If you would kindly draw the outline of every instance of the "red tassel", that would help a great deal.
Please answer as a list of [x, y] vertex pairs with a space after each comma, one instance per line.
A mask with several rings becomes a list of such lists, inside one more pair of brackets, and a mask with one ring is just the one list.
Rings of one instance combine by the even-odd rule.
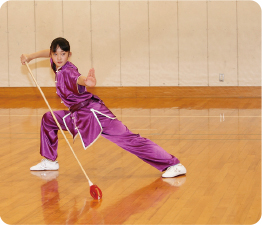
[[97, 200], [101, 199], [102, 197], [102, 192], [97, 185], [91, 185], [90, 188], [90, 193], [93, 198]]

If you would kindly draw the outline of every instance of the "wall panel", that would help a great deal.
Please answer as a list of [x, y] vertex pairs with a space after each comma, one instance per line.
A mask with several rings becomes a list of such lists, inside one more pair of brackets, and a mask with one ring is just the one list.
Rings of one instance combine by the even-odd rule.
[[0, 87], [7, 87], [9, 86], [9, 82], [8, 63], [8, 42], [7, 17], [7, 7], [8, 3], [6, 2], [1, 6], [0, 13], [0, 50], [1, 48], [0, 60], [1, 64], [0, 69], [0, 76], [1, 78]]
[[119, 13], [119, 1], [91, 1], [92, 21], [92, 42], [93, 64], [94, 68], [96, 69], [97, 83], [98, 86], [120, 86], [120, 44]]
[[205, 86], [208, 84], [207, 63], [207, 5], [205, 1], [187, 2], [182, 2], [178, 1], [179, 35], [179, 86]]
[[90, 1], [63, 1], [63, 17], [64, 33], [64, 37], [69, 41], [72, 54], [72, 56], [70, 59], [78, 68], [79, 72], [85, 76], [87, 76], [88, 72], [91, 67], [91, 35], [90, 12]]
[[238, 22], [238, 62], [239, 84], [241, 86], [261, 86], [261, 64], [260, 66], [261, 60], [261, 9], [257, 2], [251, 1], [237, 2]]
[[[63, 25], [62, 18], [63, 20], [62, 7], [62, 1], [61, 0], [57, 1], [35, 1], [35, 16], [36, 38], [36, 51], [50, 48], [51, 43], [55, 38], [63, 36]], [[37, 76], [37, 80], [40, 86], [55, 86], [54, 82], [55, 78], [54, 74], [51, 69], [49, 59], [37, 59], [37, 70], [36, 74]]]
[[[34, 86], [34, 83], [26, 67], [21, 65], [20, 61], [20, 57], [22, 53], [30, 53], [35, 51], [35, 43], [34, 20], [34, 1], [8, 1], [8, 37], [9, 59], [9, 78], [11, 87], [19, 87]], [[34, 63], [31, 68], [34, 69]]]
[[[213, 1], [208, 3], [208, 45], [209, 79], [209, 86], [238, 86], [237, 67], [237, 50], [236, 11], [236, 1], [227, 2]], [[219, 74], [225, 74], [224, 82], [219, 82]]]
[[178, 47], [177, 24], [177, 1], [153, 1], [149, 3], [149, 30], [150, 34], [149, 38], [150, 42], [150, 86], [178, 86]]
[[[213, 0], [203, 1], [180, 1], [176, 0], [168, 1], [128, 1], [124, 0], [108, 1], [104, 0], [72, 1], [67, 0], [49, 1], [16, 1], [10, 0], [3, 5], [0, 11], [0, 45], [2, 52], [0, 59], [1, 66], [0, 71], [1, 87], [26, 87], [35, 86], [25, 66], [20, 65], [20, 54], [29, 53], [49, 48], [52, 40], [60, 36], [65, 37], [70, 42], [73, 55], [70, 60], [78, 67], [80, 73], [87, 76], [89, 68], [95, 66], [98, 86], [257, 86], [261, 85], [261, 8], [255, 1], [217, 1]], [[30, 66], [40, 85], [41, 86], [55, 86], [53, 73], [50, 67], [49, 59], [39, 59], [31, 61]], [[225, 82], [219, 82], [219, 76], [222, 72], [225, 76]]]
[[149, 86], [149, 62], [148, 21], [148, 3], [145, 1], [124, 1], [120, 3], [120, 18], [121, 40], [121, 85], [126, 86]]

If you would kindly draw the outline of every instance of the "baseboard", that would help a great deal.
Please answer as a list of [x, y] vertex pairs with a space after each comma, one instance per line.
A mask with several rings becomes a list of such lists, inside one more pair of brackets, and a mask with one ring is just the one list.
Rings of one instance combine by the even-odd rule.
[[[160, 97], [193, 98], [261, 98], [261, 86], [243, 87], [239, 87], [231, 86], [229, 87], [96, 87], [88, 89], [92, 93], [101, 97], [102, 98], [125, 98], [148, 97]], [[2, 87], [0, 90], [0, 97], [24, 97], [28, 97], [32, 96], [37, 97], [37, 96], [41, 97], [40, 93], [36, 87]], [[43, 87], [42, 89], [46, 96], [57, 98], [55, 87]]]

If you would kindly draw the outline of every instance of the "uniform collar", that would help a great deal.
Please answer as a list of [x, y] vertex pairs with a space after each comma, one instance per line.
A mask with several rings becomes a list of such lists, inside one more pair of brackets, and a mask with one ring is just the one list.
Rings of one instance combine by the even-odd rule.
[[69, 61], [68, 61], [65, 63], [66, 64], [56, 70], [56, 73], [62, 70], [67, 67], [67, 66], [69, 63]]

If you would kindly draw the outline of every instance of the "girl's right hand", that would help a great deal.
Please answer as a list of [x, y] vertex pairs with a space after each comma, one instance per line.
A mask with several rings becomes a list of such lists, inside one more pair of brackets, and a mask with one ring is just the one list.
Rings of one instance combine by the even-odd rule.
[[25, 65], [25, 62], [29, 63], [31, 61], [29, 57], [30, 56], [26, 54], [22, 54], [20, 58], [21, 60], [22, 65]]

